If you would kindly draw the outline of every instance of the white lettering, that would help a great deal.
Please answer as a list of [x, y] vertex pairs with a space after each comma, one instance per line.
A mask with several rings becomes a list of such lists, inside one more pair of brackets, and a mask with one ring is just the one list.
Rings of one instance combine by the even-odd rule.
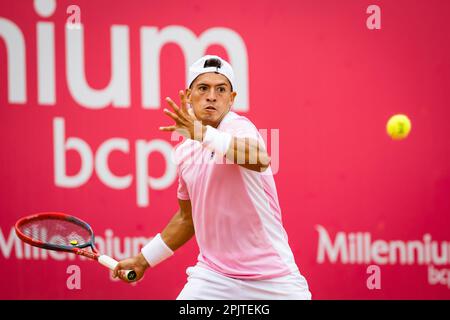
[[111, 40], [112, 51], [111, 64], [111, 78], [108, 86], [101, 90], [93, 89], [88, 85], [85, 75], [85, 69], [84, 56], [85, 56], [83, 35], [84, 29], [82, 23], [79, 28], [65, 28], [66, 32], [66, 62], [67, 70], [66, 72], [68, 87], [74, 99], [82, 106], [92, 109], [101, 109], [106, 107], [111, 104], [116, 107], [130, 107], [129, 52], [129, 45], [128, 26], [123, 26], [113, 25], [111, 28], [112, 39]]
[[327, 257], [330, 263], [368, 264], [372, 262], [380, 265], [389, 264], [413, 265], [414, 264], [422, 265], [432, 263], [436, 265], [444, 265], [450, 263], [450, 244], [445, 241], [439, 242], [432, 240], [431, 235], [426, 233], [421, 240], [404, 241], [398, 240], [393, 240], [389, 241], [381, 240], [376, 240], [372, 242], [370, 233], [352, 233], [338, 232], [333, 241], [330, 237], [326, 229], [320, 225], [315, 225], [319, 235], [317, 257], [317, 263], [324, 263]]
[[0, 38], [3, 39], [6, 46], [7, 59], [8, 89], [8, 102], [11, 103], [22, 104], [26, 103], [26, 63], [25, 42], [23, 34], [16, 24], [4, 18], [0, 17]]

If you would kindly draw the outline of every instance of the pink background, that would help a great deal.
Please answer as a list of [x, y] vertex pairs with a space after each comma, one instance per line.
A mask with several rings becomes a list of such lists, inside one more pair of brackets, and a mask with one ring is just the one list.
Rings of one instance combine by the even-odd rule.
[[[0, 17], [10, 20], [22, 30], [26, 45], [27, 103], [10, 104], [7, 97], [6, 45], [0, 40], [0, 213], [0, 225], [4, 243], [17, 219], [30, 213], [42, 211], [63, 211], [88, 221], [98, 235], [104, 236], [106, 229], [112, 229], [117, 237], [151, 237], [162, 229], [177, 209], [176, 182], [162, 190], [149, 190], [150, 204], [143, 208], [136, 205], [135, 140], [163, 139], [171, 143], [169, 135], [158, 131], [158, 127], [171, 122], [160, 110], [146, 110], [141, 105], [140, 28], [144, 26], [163, 28], [170, 25], [183, 26], [198, 35], [212, 27], [224, 27], [236, 31], [245, 42], [248, 57], [249, 111], [242, 113], [262, 129], [279, 129], [279, 170], [275, 176], [284, 222], [296, 260], [316, 299], [450, 299], [450, 284], [429, 284], [427, 264], [381, 264], [381, 290], [369, 290], [366, 285], [368, 264], [348, 264], [317, 261], [319, 235], [315, 226], [323, 226], [333, 238], [338, 232], [369, 232], [373, 239], [410, 241], [419, 240], [427, 233], [440, 243], [450, 241], [450, 129], [449, 122], [450, 48], [449, 1], [245, 1], [232, 0], [209, 3], [202, 1], [91, 1], [58, 1], [55, 13], [48, 18], [38, 16], [31, 1], [1, 1]], [[91, 261], [17, 259], [14, 250], [7, 258], [2, 247], [0, 267], [4, 274], [0, 279], [0, 299], [174, 299], [185, 283], [185, 268], [195, 263], [198, 252], [194, 239], [170, 259], [147, 273], [143, 281], [134, 286], [109, 280], [107, 271]], [[79, 6], [85, 31], [86, 76], [91, 87], [103, 88], [110, 80], [110, 29], [112, 25], [128, 25], [130, 41], [131, 107], [122, 109], [109, 107], [99, 110], [90, 110], [78, 105], [71, 95], [66, 81], [65, 40], [64, 25], [67, 18], [66, 8], [73, 3]], [[115, 190], [104, 185], [94, 173], [87, 183], [77, 188], [61, 188], [54, 184], [53, 123], [55, 117], [65, 118], [66, 136], [80, 137], [95, 151], [104, 141], [113, 137], [129, 139], [130, 153], [113, 152], [109, 161], [110, 168], [117, 175], [133, 174], [133, 182], [128, 189]], [[37, 97], [36, 22], [53, 22], [55, 27], [56, 105], [39, 105]], [[161, 97], [175, 96], [184, 86], [186, 65], [182, 51], [173, 43], [161, 50]], [[408, 114], [413, 126], [410, 136], [404, 141], [392, 141], [385, 133], [385, 122], [395, 113]], [[381, 31], [366, 28], [367, 7], [376, 3], [381, 9]], [[68, 290], [66, 268], [72, 264], [81, 267], [81, 290]], [[164, 173], [165, 166], [161, 156], [156, 154], [148, 162], [150, 174], [156, 178]], [[67, 154], [68, 174], [75, 174], [80, 169], [80, 158], [74, 151]], [[206, 52], [229, 57], [222, 47], [213, 45]], [[434, 268], [446, 271], [450, 283], [449, 262]]]

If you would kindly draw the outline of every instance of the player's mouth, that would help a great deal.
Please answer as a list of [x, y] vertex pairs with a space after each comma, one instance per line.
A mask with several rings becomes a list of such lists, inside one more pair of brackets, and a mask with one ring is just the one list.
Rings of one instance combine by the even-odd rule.
[[209, 105], [205, 107], [205, 110], [211, 112], [216, 111], [216, 108], [211, 105]]

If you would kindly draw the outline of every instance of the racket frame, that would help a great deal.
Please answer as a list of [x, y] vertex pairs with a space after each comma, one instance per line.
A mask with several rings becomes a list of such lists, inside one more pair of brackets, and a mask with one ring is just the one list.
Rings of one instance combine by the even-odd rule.
[[[93, 230], [88, 223], [76, 217], [60, 212], [41, 212], [21, 218], [15, 223], [15, 230], [18, 237], [27, 244], [49, 250], [70, 252], [79, 255], [98, 261], [103, 265], [111, 269], [115, 269], [114, 259], [104, 255], [99, 261], [100, 254], [95, 246], [95, 238]], [[74, 223], [87, 230], [90, 235], [90, 240], [86, 243], [67, 246], [68, 245], [62, 245], [46, 243], [35, 239], [33, 239], [22, 232], [21, 227], [25, 224], [34, 221], [44, 220], [42, 219], [51, 219], [67, 221]], [[125, 273], [126, 278], [131, 281], [135, 279], [136, 273], [131, 270], [127, 270]], [[86, 249], [87, 247], [91, 247], [91, 251]]]
[[[93, 231], [89, 224], [80, 219], [63, 213], [55, 212], [43, 212], [24, 217], [18, 220], [15, 225], [16, 235], [23, 241], [33, 246], [51, 250], [71, 252], [80, 255], [96, 260], [98, 260], [99, 254], [94, 244], [95, 238]], [[50, 219], [68, 221], [76, 224], [87, 230], [90, 235], [90, 240], [84, 244], [70, 245], [72, 246], [46, 243], [32, 238], [23, 233], [21, 229], [21, 226], [29, 222], [42, 220], [45, 219]], [[92, 252], [84, 249], [91, 246]]]

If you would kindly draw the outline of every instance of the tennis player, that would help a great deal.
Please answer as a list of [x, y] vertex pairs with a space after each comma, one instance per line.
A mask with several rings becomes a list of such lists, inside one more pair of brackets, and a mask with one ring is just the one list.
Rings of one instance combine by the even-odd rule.
[[189, 69], [189, 88], [180, 92], [180, 106], [170, 99], [166, 99], [171, 110], [164, 109], [165, 114], [175, 121], [174, 125], [160, 128], [160, 130], [180, 132], [186, 139], [176, 148], [175, 153], [179, 180], [177, 194], [179, 209], [165, 228], [143, 247], [140, 254], [133, 258], [120, 261], [113, 274], [126, 281], [121, 270], [132, 269], [136, 271], [138, 281], [147, 269], [155, 266], [173, 255], [175, 251], [195, 235], [200, 251], [196, 265], [187, 268], [187, 282], [176, 299], [250, 299], [312, 299], [306, 280], [300, 273], [289, 245], [286, 232], [282, 225], [281, 213], [269, 158], [262, 138], [253, 123], [245, 117], [230, 111], [236, 96], [234, 74], [231, 65], [218, 56], [207, 55], [195, 62]]

